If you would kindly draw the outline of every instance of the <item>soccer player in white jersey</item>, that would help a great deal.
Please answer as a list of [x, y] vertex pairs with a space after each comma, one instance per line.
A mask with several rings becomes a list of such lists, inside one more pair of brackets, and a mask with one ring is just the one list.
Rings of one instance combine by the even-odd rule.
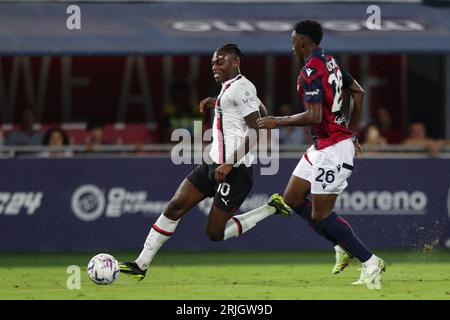
[[185, 178], [161, 215], [153, 225], [144, 244], [144, 248], [137, 259], [133, 262], [123, 262], [119, 263], [121, 272], [129, 275], [136, 280], [144, 279], [148, 267], [156, 253], [174, 232], [180, 220], [189, 210], [207, 197], [215, 197], [209, 213], [206, 232], [210, 240], [219, 241], [238, 236], [254, 227], [256, 223], [275, 213], [289, 215], [291, 211], [283, 202], [281, 196], [277, 195], [272, 196], [271, 201], [260, 210], [240, 215], [235, 215], [236, 211], [250, 192], [253, 182], [251, 165], [254, 158], [254, 149], [257, 143], [252, 137], [258, 136], [257, 118], [267, 115], [267, 111], [258, 98], [255, 86], [240, 72], [240, 66], [241, 58], [245, 56], [235, 44], [227, 44], [215, 50], [211, 62], [212, 71], [215, 81], [222, 84], [221, 92], [217, 98], [207, 98], [201, 101], [200, 110], [213, 107], [215, 111], [213, 126], [213, 141], [210, 154], [212, 164], [204, 162], [197, 167]]

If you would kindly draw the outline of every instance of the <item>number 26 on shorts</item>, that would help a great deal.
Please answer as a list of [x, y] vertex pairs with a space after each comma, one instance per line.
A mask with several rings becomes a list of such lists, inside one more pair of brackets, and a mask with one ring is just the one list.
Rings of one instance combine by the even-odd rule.
[[335, 179], [335, 174], [334, 170], [327, 170], [327, 171], [323, 168], [318, 168], [319, 174], [316, 178], [315, 181], [322, 182], [324, 182], [324, 178], [327, 183], [333, 183]]

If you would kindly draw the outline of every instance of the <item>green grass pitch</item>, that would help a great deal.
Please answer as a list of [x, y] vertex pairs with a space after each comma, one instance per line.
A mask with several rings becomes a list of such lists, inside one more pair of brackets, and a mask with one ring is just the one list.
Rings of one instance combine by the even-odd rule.
[[[430, 299], [437, 300], [450, 299], [450, 250], [429, 252], [407, 251], [376, 251], [387, 263], [387, 271], [383, 275], [382, 290], [369, 290], [365, 287], [354, 287], [349, 284], [358, 278], [360, 264], [356, 260], [342, 273], [336, 276], [330, 273], [335, 259], [333, 251], [307, 252], [303, 251], [291, 252], [174, 252], [162, 251], [156, 257], [147, 274], [147, 278], [140, 282], [136, 282], [122, 274], [112, 285], [100, 286], [90, 282], [86, 272], [86, 266], [93, 253], [0, 254], [0, 299], [155, 299], [159, 300], [232, 299], [379, 299]], [[68, 290], [66, 285], [69, 275], [66, 268], [70, 265], [79, 265], [81, 269], [81, 289]], [[110, 252], [119, 260], [133, 259], [136, 253]]]

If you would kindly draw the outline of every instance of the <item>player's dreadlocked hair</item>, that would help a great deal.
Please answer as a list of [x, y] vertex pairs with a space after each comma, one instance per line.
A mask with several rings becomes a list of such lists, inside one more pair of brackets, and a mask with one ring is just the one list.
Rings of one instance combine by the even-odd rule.
[[247, 57], [239, 48], [236, 44], [228, 43], [217, 48], [216, 51], [217, 52], [221, 51], [222, 52], [231, 52], [233, 53], [240, 58], [245, 58]]
[[322, 26], [318, 22], [310, 20], [305, 20], [297, 22], [294, 29], [297, 34], [305, 35], [309, 37], [315, 44], [319, 45], [322, 39], [323, 35]]

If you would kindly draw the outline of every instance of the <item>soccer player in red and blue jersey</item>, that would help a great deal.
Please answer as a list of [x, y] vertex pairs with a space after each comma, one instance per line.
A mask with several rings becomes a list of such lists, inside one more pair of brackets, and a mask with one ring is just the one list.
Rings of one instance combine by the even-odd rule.
[[[284, 202], [309, 223], [312, 228], [335, 245], [337, 261], [332, 273], [338, 273], [346, 267], [353, 256], [361, 260], [362, 268], [360, 279], [352, 284], [365, 284], [370, 289], [381, 288], [381, 274], [385, 267], [385, 262], [368, 250], [356, 235], [347, 221], [333, 211], [337, 197], [347, 186], [347, 180], [353, 171], [353, 159], [361, 149], [354, 132], [357, 128], [360, 120], [364, 94], [363, 90], [353, 78], [339, 66], [334, 57], [325, 53], [320, 46], [323, 34], [321, 25], [316, 21], [304, 20], [296, 24], [291, 37], [294, 54], [305, 64], [298, 78], [298, 92], [305, 108], [305, 112], [285, 117], [266, 117], [258, 120], [258, 127], [272, 129], [281, 126], [310, 126], [314, 144], [306, 152], [294, 170], [284, 194]], [[348, 126], [341, 110], [343, 98], [343, 90], [347, 90], [353, 97], [354, 105]], [[311, 194], [312, 201], [307, 199], [308, 194]]]

